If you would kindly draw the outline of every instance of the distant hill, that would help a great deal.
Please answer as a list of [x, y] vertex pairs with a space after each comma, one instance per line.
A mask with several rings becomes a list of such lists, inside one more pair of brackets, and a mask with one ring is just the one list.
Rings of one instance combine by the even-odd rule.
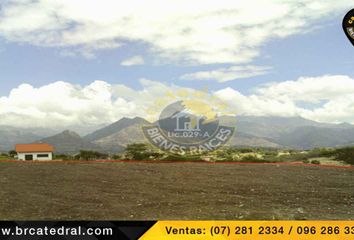
[[274, 148], [283, 148], [285, 147], [275, 142], [274, 140], [262, 137], [259, 137], [255, 136], [245, 133], [236, 131], [235, 135], [234, 136], [230, 141], [228, 144], [232, 146], [243, 147], [255, 147]]
[[336, 147], [347, 146], [351, 145], [354, 140], [354, 127], [346, 128], [340, 128], [342, 127], [335, 128], [331, 127], [331, 128], [318, 127], [310, 126], [303, 126], [295, 129], [278, 137], [277, 141], [290, 148], [301, 149], [309, 149], [321, 147]]
[[[234, 117], [226, 116], [220, 118], [220, 124], [236, 127], [236, 133], [229, 143], [231, 146], [248, 147], [287, 148], [304, 149], [308, 149], [316, 147], [333, 147], [349, 145], [354, 142], [354, 126], [348, 123], [336, 124], [321, 123], [300, 117], [243, 116]], [[93, 139], [93, 142], [106, 151], [111, 151], [120, 150], [130, 143], [146, 141], [141, 130], [142, 126], [150, 125], [149, 122], [141, 118], [122, 118], [122, 119], [85, 137], [85, 139]]]
[[336, 128], [341, 128], [344, 126], [335, 124], [321, 123], [299, 117], [284, 117], [262, 116], [257, 117], [253, 116], [238, 116], [236, 118], [238, 131], [247, 133], [256, 136], [277, 139], [283, 135], [291, 132], [300, 127], [304, 127], [305, 126], [309, 127]]
[[92, 150], [101, 151], [102, 149], [98, 146], [92, 143], [81, 138], [77, 133], [72, 131], [67, 130], [63, 132], [47, 138], [44, 138], [36, 142], [41, 142], [50, 144], [54, 146], [55, 148], [55, 152], [58, 153], [69, 153], [71, 154], [79, 152], [81, 150]]
[[93, 142], [98, 140], [112, 135], [113, 134], [117, 133], [122, 130], [130, 126], [138, 124], [150, 124], [149, 122], [142, 118], [138, 117], [132, 118], [127, 118], [125, 117], [107, 126], [95, 131], [92, 133], [85, 136], [84, 139], [88, 141], [92, 141]]
[[98, 145], [106, 151], [111, 152], [115, 152], [123, 150], [127, 144], [146, 142], [142, 131], [142, 127], [145, 126], [151, 125], [151, 123], [142, 118], [137, 117], [132, 119], [127, 118], [123, 118], [116, 122], [85, 137], [84, 139], [92, 139], [92, 142]]
[[263, 116], [259, 117], [251, 116], [240, 116], [236, 118], [237, 123], [236, 125], [237, 129], [235, 138], [236, 139], [244, 133], [261, 138], [265, 138], [269, 141], [285, 148], [304, 149], [309, 149], [317, 147], [336, 147], [350, 145], [350, 143], [354, 142], [354, 126], [350, 124], [346, 123], [337, 124], [321, 123], [299, 117], [281, 117]]
[[[336, 147], [353, 145], [354, 141], [354, 126], [347, 123], [335, 124], [321, 123], [298, 117], [247, 116], [239, 116], [235, 117], [226, 116], [219, 118], [220, 124], [236, 127], [236, 133], [229, 143], [231, 146], [246, 147], [259, 147], [282, 148], [307, 149], [318, 147]], [[123, 150], [127, 144], [133, 143], [146, 142], [141, 128], [152, 124], [139, 116], [135, 118], [123, 118], [111, 124], [97, 130], [81, 138], [76, 132], [66, 131], [54, 135], [53, 130], [41, 128], [23, 129], [12, 127], [0, 126], [0, 151], [7, 151], [13, 149], [16, 143], [46, 142], [55, 146], [57, 152], [68, 153], [75, 153], [81, 150], [96, 150], [106, 152], [118, 152]]]
[[28, 143], [33, 142], [37, 140], [51, 135], [54, 134], [54, 131], [50, 129], [40, 128], [19, 128], [8, 126], [0, 126], [0, 151], [8, 151], [14, 149], [16, 144], [23, 143]]

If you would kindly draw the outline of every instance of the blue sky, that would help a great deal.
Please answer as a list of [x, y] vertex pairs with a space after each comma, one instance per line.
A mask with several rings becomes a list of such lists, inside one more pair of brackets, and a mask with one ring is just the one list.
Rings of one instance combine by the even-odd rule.
[[[346, 75], [354, 77], [354, 69], [353, 48], [343, 33], [341, 26], [342, 16], [338, 16], [323, 24], [320, 28], [307, 33], [286, 37], [288, 38], [270, 40], [261, 47], [261, 56], [253, 62], [258, 65], [265, 65], [273, 67], [269, 74], [220, 83], [210, 80], [204, 82], [183, 80], [179, 78], [182, 74], [198, 71], [212, 70], [216, 66], [226, 66], [230, 64], [191, 66], [185, 66], [170, 64], [157, 65], [153, 64], [152, 56], [143, 47], [133, 43], [118, 49], [110, 50], [105, 50], [96, 54], [95, 58], [90, 59], [80, 56], [69, 57], [60, 55], [60, 48], [49, 48], [8, 42], [3, 38], [1, 42], [0, 62], [1, 70], [0, 80], [1, 84], [0, 94], [7, 95], [11, 89], [23, 83], [28, 83], [36, 87], [60, 80], [85, 85], [95, 80], [104, 80], [111, 83], [123, 83], [134, 88], [140, 88], [139, 79], [146, 78], [194, 88], [200, 88], [201, 84], [207, 86], [211, 89], [219, 89], [229, 86], [235, 88], [244, 93], [256, 86], [271, 81], [280, 81], [296, 79], [301, 76], [314, 76], [332, 74]], [[146, 65], [130, 66], [121, 66], [120, 62], [134, 55], [142, 55], [146, 60]]]
[[[194, 89], [209, 88], [211, 92], [228, 101], [238, 103], [233, 107], [258, 115], [300, 115], [317, 121], [330, 122], [354, 121], [354, 101], [342, 103], [338, 96], [351, 99], [350, 88], [354, 86], [353, 47], [344, 34], [341, 26], [343, 15], [352, 8], [349, 1], [313, 1], [303, 0], [298, 2], [253, 0], [247, 3], [223, 0], [218, 3], [214, 1], [196, 1], [192, 4], [184, 0], [177, 3], [153, 1], [150, 5], [137, 0], [131, 3], [119, 3], [107, 0], [101, 2], [74, 0], [29, 1], [5, 0], [0, 13], [0, 106], [3, 114], [4, 124], [13, 121], [15, 115], [25, 116], [22, 104], [28, 102], [24, 97], [41, 98], [44, 103], [33, 103], [30, 108], [37, 113], [54, 116], [65, 113], [48, 113], [48, 108], [40, 109], [48, 99], [39, 94], [47, 87], [60, 81], [68, 84], [68, 93], [63, 93], [68, 102], [79, 101], [67, 97], [83, 94], [89, 89], [96, 87], [97, 96], [105, 96], [107, 90], [112, 100], [106, 108], [110, 110], [118, 98], [126, 106], [130, 104], [138, 109], [145, 106], [138, 106], [157, 94], [155, 89], [183, 88]], [[125, 115], [134, 116], [136, 112], [117, 112], [109, 110], [109, 114], [102, 122], [108, 122]], [[343, 110], [350, 113], [332, 116], [332, 105], [343, 104]], [[24, 83], [29, 84], [22, 101], [18, 97], [23, 89], [18, 87]], [[80, 123], [75, 113], [67, 124]], [[324, 86], [338, 90], [326, 93], [321, 90]], [[350, 87], [345, 89], [337, 85], [345, 83]], [[13, 90], [17, 93], [16, 98], [8, 94]], [[137, 3], [142, 4], [145, 8], [134, 8]], [[132, 101], [126, 92], [137, 97]], [[312, 86], [315, 82], [320, 84], [317, 89]], [[303, 97], [291, 97], [295, 92]], [[139, 58], [140, 62], [132, 61], [132, 57]], [[100, 84], [91, 85], [97, 80], [101, 80]], [[256, 4], [260, 9], [253, 9]], [[130, 62], [129, 67], [123, 62]]]

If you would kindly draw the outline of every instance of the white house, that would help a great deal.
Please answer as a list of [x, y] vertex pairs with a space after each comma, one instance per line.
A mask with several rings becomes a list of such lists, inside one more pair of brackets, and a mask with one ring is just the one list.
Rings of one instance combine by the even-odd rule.
[[54, 147], [48, 144], [43, 143], [40, 143], [36, 144], [17, 144], [15, 148], [16, 153], [17, 151], [17, 156], [18, 160], [52, 160], [53, 158]]

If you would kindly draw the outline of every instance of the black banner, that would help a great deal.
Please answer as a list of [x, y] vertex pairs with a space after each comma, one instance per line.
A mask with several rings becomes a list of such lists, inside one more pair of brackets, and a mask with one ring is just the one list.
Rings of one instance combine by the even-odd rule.
[[112, 240], [134, 240], [138, 239], [156, 223], [156, 221], [76, 221], [27, 221], [23, 222], [19, 221], [0, 221], [0, 240], [40, 240], [44, 239], [67, 240], [82, 240], [80, 239], [97, 240], [103, 239]]

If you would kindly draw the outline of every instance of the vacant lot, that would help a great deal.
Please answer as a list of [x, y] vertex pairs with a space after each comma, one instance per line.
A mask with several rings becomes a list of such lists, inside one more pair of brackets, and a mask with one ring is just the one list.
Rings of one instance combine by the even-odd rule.
[[145, 163], [92, 163], [88, 164], [52, 163], [0, 163], [0, 220], [79, 219], [97, 220], [140, 219], [354, 219], [354, 169], [327, 168], [312, 166], [302, 166], [247, 164], [240, 165], [227, 164], [177, 163], [149, 164]]

